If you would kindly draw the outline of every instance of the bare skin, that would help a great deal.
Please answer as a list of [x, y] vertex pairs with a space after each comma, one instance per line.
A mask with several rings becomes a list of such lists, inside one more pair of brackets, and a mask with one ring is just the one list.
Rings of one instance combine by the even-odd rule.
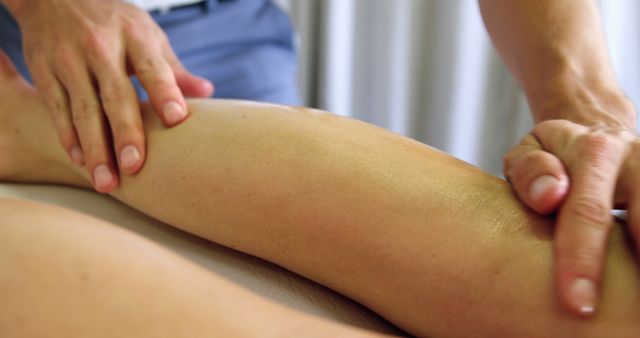
[[[589, 315], [596, 310], [608, 236], [612, 227], [609, 214], [614, 202], [628, 204], [635, 239], [640, 241], [640, 186], [633, 175], [639, 168], [636, 149], [640, 143], [636, 130], [636, 111], [619, 87], [608, 55], [595, 0], [479, 0], [480, 6], [488, 29], [498, 49], [526, 93], [537, 125], [525, 139], [505, 156], [505, 171], [521, 200], [539, 213], [545, 214], [560, 210], [556, 247], [555, 281], [563, 304], [576, 314]], [[120, 0], [99, 0], [84, 1], [0, 0], [10, 9], [20, 26], [24, 39], [26, 61], [53, 117], [60, 141], [70, 157], [80, 164], [85, 164], [92, 178], [93, 187], [99, 192], [111, 192], [118, 186], [120, 174], [133, 175], [143, 166], [146, 155], [146, 141], [136, 96], [127, 75], [135, 73], [149, 94], [154, 109], [167, 126], [178, 124], [187, 114], [183, 95], [198, 97], [211, 96], [213, 85], [190, 74], [180, 63], [163, 33], [146, 12]]]
[[[126, 178], [112, 196], [165, 222], [205, 238], [266, 259], [330, 287], [366, 305], [405, 330], [419, 336], [450, 337], [476, 336], [547, 337], [635, 337], [640, 329], [640, 278], [631, 248], [620, 230], [612, 236], [600, 310], [589, 322], [568, 315], [556, 301], [552, 280], [552, 219], [535, 216], [521, 205], [505, 182], [424, 145], [363, 123], [308, 109], [228, 101], [190, 101], [191, 117], [179, 126], [168, 129], [148, 110], [144, 119], [149, 142], [147, 165], [134, 177]], [[56, 146], [54, 129], [46, 123], [34, 124], [47, 114], [34, 92], [5, 68], [0, 93], [0, 151], [0, 175], [4, 180], [62, 183], [91, 188], [91, 180]]]
[[0, 272], [0, 296], [4, 303], [0, 310], [0, 336], [7, 337], [300, 337], [381, 337], [375, 334], [318, 319], [270, 302], [249, 292], [182, 258], [139, 235], [100, 220], [69, 210], [40, 203], [0, 198]]
[[609, 214], [614, 205], [628, 208], [633, 238], [640, 244], [640, 185], [637, 178], [640, 163], [637, 159], [640, 142], [636, 131], [637, 113], [632, 104], [620, 88], [607, 49], [596, 0], [479, 0], [487, 28], [497, 48], [526, 93], [536, 126], [528, 135], [505, 156], [505, 173], [522, 201], [538, 212], [544, 214], [558, 211], [554, 272], [559, 298], [566, 308], [579, 315], [590, 315], [596, 311], [607, 249], [608, 237], [614, 225]]
[[119, 184], [119, 174], [133, 175], [143, 166], [146, 155], [146, 142], [140, 114], [139, 101], [129, 77], [136, 74], [159, 116], [166, 126], [173, 126], [187, 117], [185, 96], [206, 97], [213, 95], [213, 85], [207, 80], [195, 76], [185, 69], [173, 51], [166, 36], [147, 12], [122, 0], [92, 0], [86, 1], [64, 0], [51, 1], [33, 0], [0, 0], [9, 9], [20, 26], [24, 47], [24, 56], [35, 84], [53, 118], [60, 142], [70, 158], [78, 164], [85, 165], [93, 180], [96, 191], [109, 192]]

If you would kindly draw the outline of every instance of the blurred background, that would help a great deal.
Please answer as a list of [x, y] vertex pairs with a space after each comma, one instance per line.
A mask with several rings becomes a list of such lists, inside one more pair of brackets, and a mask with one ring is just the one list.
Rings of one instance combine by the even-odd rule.
[[[484, 28], [476, 0], [279, 0], [280, 5], [290, 13], [299, 34], [299, 83], [304, 104], [364, 120], [429, 144], [497, 175], [501, 174], [501, 156], [529, 130], [532, 124], [526, 101], [494, 49]], [[640, 0], [602, 0], [599, 4], [615, 68], [625, 91], [638, 108], [640, 103]]]

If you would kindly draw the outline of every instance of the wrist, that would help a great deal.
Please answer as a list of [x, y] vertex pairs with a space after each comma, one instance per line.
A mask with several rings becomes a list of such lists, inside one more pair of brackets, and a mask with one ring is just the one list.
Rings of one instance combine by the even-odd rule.
[[631, 101], [627, 98], [619, 87], [615, 78], [608, 76], [583, 76], [586, 74], [577, 74], [564, 73], [555, 77], [536, 89], [527, 91], [527, 95], [535, 123], [552, 119], [563, 119], [585, 125], [604, 125], [616, 128], [624, 128], [636, 131], [636, 112]]

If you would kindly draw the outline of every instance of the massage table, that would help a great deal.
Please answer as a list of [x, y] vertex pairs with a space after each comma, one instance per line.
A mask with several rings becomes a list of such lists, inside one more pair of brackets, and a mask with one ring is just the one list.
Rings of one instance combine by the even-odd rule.
[[380, 332], [408, 336], [403, 332], [361, 305], [329, 289], [280, 267], [255, 257], [238, 252], [197, 237], [158, 221], [108, 196], [87, 190], [61, 186], [0, 183], [0, 197], [10, 197], [38, 201], [61, 206], [94, 216], [135, 232], [212, 271], [256, 293], [292, 308], [335, 321]]

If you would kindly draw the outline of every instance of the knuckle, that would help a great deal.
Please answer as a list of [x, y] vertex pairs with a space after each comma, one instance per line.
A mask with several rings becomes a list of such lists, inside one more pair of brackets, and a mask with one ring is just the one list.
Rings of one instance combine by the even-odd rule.
[[72, 110], [72, 117], [74, 124], [79, 125], [87, 124], [91, 121], [95, 120], [98, 115], [100, 110], [100, 106], [93, 100], [84, 98], [82, 98], [75, 101]]
[[583, 245], [578, 247], [573, 250], [568, 258], [570, 266], [574, 269], [582, 271], [589, 271], [593, 269], [595, 265], [597, 265], [600, 260], [603, 253], [601, 247], [597, 246], [589, 245]]
[[175, 81], [173, 81], [165, 77], [161, 76], [157, 76], [155, 77], [149, 81], [149, 84], [153, 90], [158, 91], [165, 91], [172, 92], [175, 85]]
[[55, 64], [58, 64], [61, 68], [59, 69], [66, 70], [75, 69], [77, 66], [76, 58], [77, 60], [76, 54], [74, 50], [68, 46], [62, 46], [57, 48], [54, 55], [55, 60]]
[[57, 129], [60, 130], [63, 128], [70, 128], [70, 121], [67, 116], [67, 115], [59, 111], [52, 111], [51, 114], [53, 122]]
[[595, 132], [589, 133], [584, 135], [582, 141], [587, 146], [600, 149], [609, 147], [611, 143], [610, 137], [602, 132]]
[[534, 128], [534, 132], [535, 130], [546, 129], [563, 129], [569, 127], [570, 122], [565, 120], [545, 120], [545, 121], [538, 123]]
[[503, 159], [504, 169], [509, 171], [514, 177], [519, 176], [531, 176], [531, 174], [537, 174], [544, 171], [548, 171], [552, 169], [552, 165], [551, 160], [553, 159], [553, 155], [541, 150], [525, 150], [527, 151], [522, 151], [516, 155], [514, 154], [508, 154]]
[[63, 96], [55, 94], [51, 94], [47, 100], [47, 104], [49, 108], [53, 115], [63, 117], [68, 114], [67, 108], [67, 104], [66, 100]]
[[61, 115], [65, 115], [67, 113], [67, 103], [66, 98], [61, 92], [58, 84], [54, 81], [47, 80], [41, 79], [43, 80], [38, 80], [36, 86], [41, 93], [41, 96], [47, 108], [53, 116]]
[[149, 13], [134, 6], [132, 10], [128, 11], [126, 16], [122, 18], [122, 29], [126, 35], [139, 41], [143, 41], [148, 40], [149, 34], [153, 34], [158, 27], [152, 17]]
[[142, 43], [146, 41], [145, 35], [145, 31], [139, 27], [139, 21], [133, 20], [134, 19], [123, 20], [122, 30], [126, 38], [131, 40], [136, 43]]
[[83, 42], [83, 46], [87, 52], [93, 53], [97, 52], [100, 53], [105, 51], [107, 44], [108, 46], [108, 41], [107, 34], [102, 31], [98, 28], [92, 28], [85, 34]]
[[123, 100], [126, 96], [125, 92], [126, 88], [125, 84], [121, 81], [115, 80], [117, 81], [110, 81], [100, 87], [100, 97], [103, 104], [106, 110], [109, 110]]
[[103, 162], [107, 160], [109, 155], [107, 144], [103, 138], [99, 135], [95, 135], [87, 135], [84, 137], [80, 137], [80, 141], [82, 149], [85, 154], [89, 164], [99, 162]]
[[536, 165], [545, 164], [549, 159], [550, 154], [543, 151], [530, 151], [522, 156], [521, 160], [525, 163], [533, 165]]
[[556, 119], [558, 120], [553, 120], [549, 121], [552, 126], [556, 128], [566, 129], [578, 127], [579, 125], [575, 123], [568, 120], [562, 119]]
[[594, 197], [580, 197], [571, 204], [567, 204], [568, 212], [582, 220], [582, 225], [590, 227], [594, 230], [601, 231], [607, 231], [612, 227], [610, 211], [611, 209], [606, 203]]
[[135, 121], [127, 120], [120, 120], [112, 123], [111, 126], [113, 134], [118, 138], [125, 137], [129, 139], [142, 139], [143, 129], [141, 123], [136, 123]]
[[136, 63], [136, 72], [139, 77], [145, 79], [150, 79], [154, 78], [159, 71], [161, 67], [161, 62], [159, 58], [152, 56], [148, 56], [143, 58]]
[[592, 132], [594, 133], [589, 133], [582, 136], [580, 141], [584, 152], [586, 152], [586, 155], [595, 156], [606, 156], [614, 150], [618, 149], [618, 145], [615, 141], [615, 138], [602, 132]]
[[38, 91], [40, 96], [44, 101], [45, 104], [47, 104], [47, 108], [51, 109], [55, 101], [58, 101], [61, 95], [59, 94], [60, 92], [59, 86], [57, 82], [48, 77], [42, 76], [38, 77], [33, 77], [34, 84]]
[[87, 163], [89, 167], [94, 167], [99, 164], [107, 162], [108, 158], [107, 154], [108, 152], [102, 143], [96, 142], [86, 142], [82, 144], [82, 149], [84, 153]]
[[77, 143], [75, 135], [72, 129], [68, 127], [64, 126], [57, 126], [56, 128], [58, 135], [60, 141], [65, 148], [68, 149], [70, 148]]
[[573, 122], [566, 120], [559, 120], [547, 120], [536, 124], [532, 130], [532, 135], [547, 135], [551, 134], [570, 135], [579, 131], [580, 130], [584, 129], [584, 127]]
[[618, 151], [617, 144], [613, 138], [603, 133], [591, 133], [581, 136], [581, 155], [587, 159], [597, 161], [606, 161], [614, 159], [615, 155]]

